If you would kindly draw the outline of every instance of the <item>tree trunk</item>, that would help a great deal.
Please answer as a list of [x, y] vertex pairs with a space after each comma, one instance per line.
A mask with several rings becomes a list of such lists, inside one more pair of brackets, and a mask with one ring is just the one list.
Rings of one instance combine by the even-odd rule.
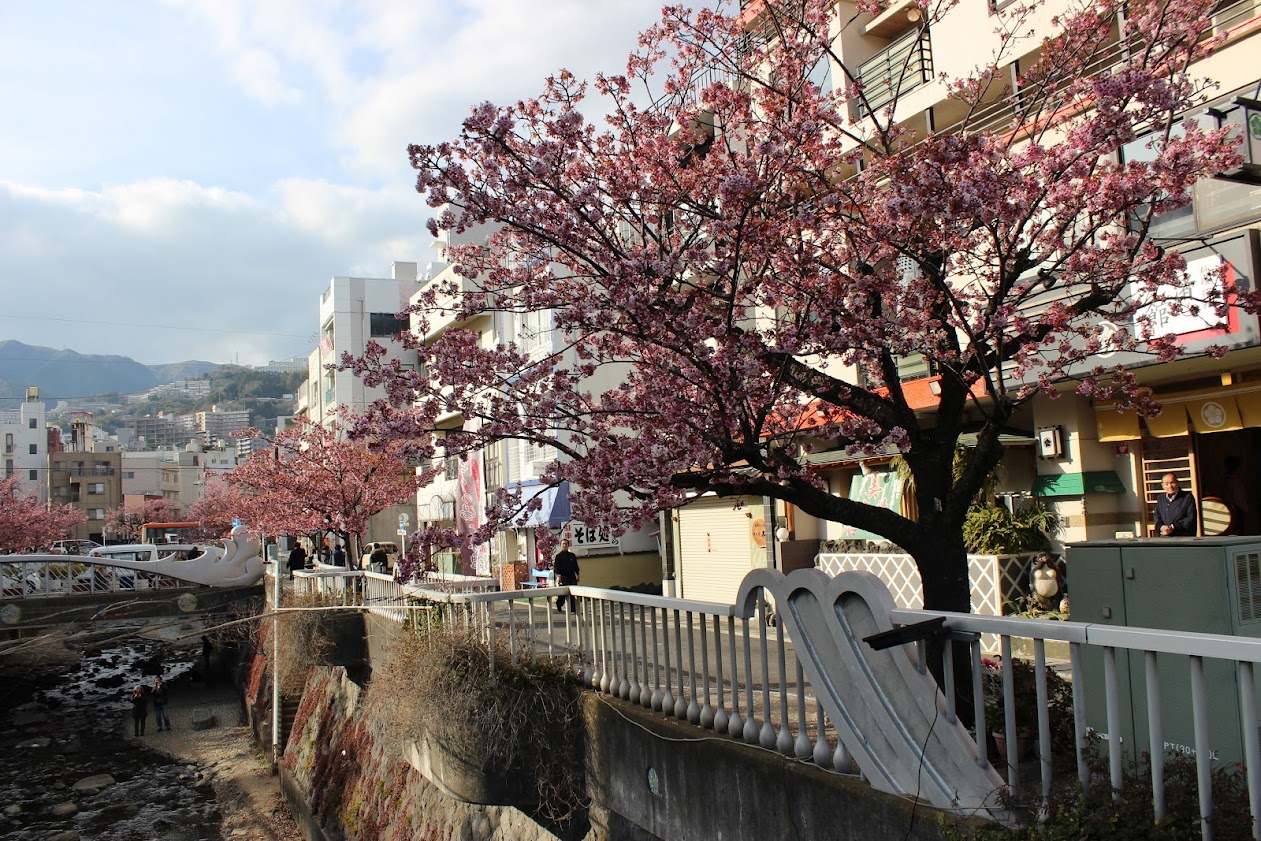
[[[925, 554], [913, 553], [921, 578], [925, 609], [967, 613], [971, 613], [971, 586], [969, 565], [966, 550], [963, 544], [960, 526], [950, 527], [944, 523], [928, 532], [937, 536], [936, 544]], [[944, 678], [944, 653], [946, 644], [953, 645], [953, 674], [957, 715], [965, 727], [971, 727], [974, 719], [971, 668], [971, 645], [963, 642], [950, 643], [940, 639], [928, 641], [927, 649], [928, 667], [944, 694], [946, 685]]]

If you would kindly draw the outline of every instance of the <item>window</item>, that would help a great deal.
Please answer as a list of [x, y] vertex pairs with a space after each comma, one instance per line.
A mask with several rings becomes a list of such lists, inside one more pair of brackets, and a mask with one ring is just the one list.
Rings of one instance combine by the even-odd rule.
[[545, 350], [550, 347], [551, 339], [552, 322], [550, 310], [517, 313], [515, 318], [516, 332], [515, 339], [519, 349], [523, 352], [528, 353]]
[[35, 418], [29, 418], [28, 421], [28, 429], [37, 429], [37, 422]]
[[89, 495], [100, 495], [105, 493], [105, 483], [88, 483], [88, 487], [87, 491]]
[[105, 520], [105, 508], [93, 508], [88, 510], [88, 520]]
[[393, 314], [383, 313], [370, 313], [370, 337], [391, 337], [410, 328], [407, 320], [400, 318]]
[[445, 462], [444, 478], [449, 481], [454, 481], [458, 479], [459, 460], [458, 456], [446, 456]]
[[4, 453], [12, 453], [14, 446], [14, 438], [13, 433], [6, 433], [5, 438], [5, 446]]
[[38, 478], [38, 471], [32, 468], [29, 472], [28, 479], [35, 482]]
[[33, 455], [37, 455], [37, 444], [29, 444], [29, 454]]
[[135, 479], [135, 471], [123, 471], [123, 479]]

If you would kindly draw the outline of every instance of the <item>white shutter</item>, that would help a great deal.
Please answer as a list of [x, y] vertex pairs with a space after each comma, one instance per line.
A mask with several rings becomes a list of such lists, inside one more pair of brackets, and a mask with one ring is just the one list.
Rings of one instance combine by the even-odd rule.
[[742, 581], [752, 566], [752, 521], [761, 516], [762, 505], [748, 506], [739, 510], [733, 510], [734, 500], [727, 498], [706, 498], [688, 505], [678, 511], [680, 540], [678, 566], [682, 598], [728, 604], [733, 604]]

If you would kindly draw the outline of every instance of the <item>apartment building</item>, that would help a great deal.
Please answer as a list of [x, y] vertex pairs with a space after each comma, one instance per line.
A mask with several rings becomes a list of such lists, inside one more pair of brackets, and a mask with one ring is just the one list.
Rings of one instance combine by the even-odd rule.
[[393, 340], [394, 335], [409, 328], [407, 320], [398, 317], [420, 286], [416, 262], [393, 262], [390, 278], [333, 277], [319, 299], [319, 338], [317, 346], [307, 359], [308, 380], [298, 397], [296, 413], [317, 423], [326, 424], [338, 413], [360, 413], [374, 400], [385, 395], [382, 390], [365, 388], [364, 383], [350, 372], [329, 370], [328, 366], [337, 364], [345, 354], [361, 356], [370, 340], [385, 347], [390, 358], [396, 358], [405, 366], [415, 366], [415, 355]]
[[20, 490], [24, 494], [37, 493], [41, 499], [47, 500], [47, 491], [44, 472], [47, 465], [48, 443], [44, 404], [39, 398], [38, 387], [29, 387], [21, 403], [16, 408], [0, 410], [0, 438], [3, 442], [3, 478], [18, 477]]
[[[442, 460], [443, 473], [418, 493], [418, 524], [470, 532], [485, 524], [480, 515], [489, 496], [501, 488], [520, 495], [523, 504], [538, 499], [540, 506], [512, 527], [500, 529], [489, 544], [464, 551], [458, 559], [453, 552], [438, 552], [439, 567], [469, 574], [488, 575], [499, 564], [525, 562], [531, 570], [550, 563], [537, 544], [536, 529], [546, 528], [571, 542], [582, 563], [584, 579], [600, 586], [630, 586], [660, 579], [660, 561], [654, 536], [641, 530], [615, 538], [607, 528], [573, 520], [567, 482], [550, 488], [539, 478], [557, 455], [554, 447], [526, 441], [506, 440], [489, 444], [464, 459], [449, 455]], [[574, 351], [566, 346], [563, 335], [553, 327], [551, 312], [480, 312], [471, 318], [457, 321], [453, 311], [454, 299], [438, 295], [437, 306], [424, 312], [429, 329], [421, 334], [418, 315], [413, 317], [413, 330], [429, 345], [452, 327], [475, 332], [483, 349], [512, 343], [534, 363], [549, 357], [563, 366], [575, 363]], [[484, 241], [491, 233], [484, 227], [456, 235], [444, 231], [435, 246], [442, 252], [443, 268], [417, 291], [413, 304], [430, 291], [452, 283], [457, 295], [476, 294], [476, 283], [458, 275], [446, 257], [450, 247]], [[585, 382], [596, 392], [616, 386], [618, 372], [610, 365]], [[470, 421], [457, 411], [438, 417], [439, 429], [463, 430]]]
[[93, 441], [90, 426], [86, 421], [75, 421], [72, 425], [71, 441], [67, 448], [49, 452], [47, 464], [47, 497], [53, 504], [73, 506], [83, 511], [87, 521], [75, 527], [72, 537], [103, 543], [105, 523], [111, 511], [123, 504], [122, 479], [122, 453], [115, 443]]
[[[1174, 336], [1184, 355], [1171, 363], [1135, 353], [1102, 353], [1099, 361], [1132, 369], [1165, 407], [1159, 417], [1147, 419], [1075, 392], [1074, 383], [1063, 383], [1058, 400], [1039, 394], [1018, 415], [1012, 435], [1005, 436], [1004, 491], [1041, 501], [1061, 516], [1060, 542], [1151, 534], [1153, 506], [1163, 473], [1174, 472], [1198, 499], [1208, 502], [1201, 525], [1213, 533], [1261, 534], [1261, 362], [1261, 323], [1236, 306], [1222, 325], [1208, 325], [1203, 316], [1165, 312], [1156, 304], [1143, 311]], [[1185, 116], [1207, 127], [1234, 126], [1245, 165], [1197, 183], [1190, 207], [1158, 217], [1150, 235], [1157, 246], [1181, 252], [1198, 284], [1210, 283], [1206, 271], [1226, 264], [1229, 277], [1255, 286], [1261, 264], [1261, 77], [1254, 57], [1261, 42], [1261, 3], [1221, 2], [1213, 18], [1214, 33], [1223, 39], [1217, 50], [1194, 66], [1193, 74], [1215, 80], [1218, 89], [1204, 106]], [[894, 121], [919, 133], [948, 131], [964, 117], [961, 104], [950, 96], [947, 79], [967, 77], [995, 53], [1005, 13], [1017, 5], [993, 0], [963, 0], [930, 26], [919, 3], [898, 0], [874, 17], [843, 0], [838, 5], [835, 47], [839, 59], [854, 72], [864, 94], [848, 99], [849, 128], [861, 135], [872, 113], [893, 106]], [[980, 124], [971, 113], [972, 126], [993, 127], [1009, 124], [1020, 103], [1019, 78], [1039, 57], [1040, 37], [1068, 4], [1051, 1], [1025, 23], [1035, 34], [1024, 49], [1009, 51], [1000, 68], [1004, 92], [989, 102]], [[917, 410], [932, 412], [934, 373], [926, 359], [903, 359], [902, 384]], [[835, 492], [844, 495], [865, 480], [857, 462], [835, 453], [812, 457]], [[870, 536], [843, 525], [798, 519], [796, 535], [839, 540]], [[1124, 147], [1121, 158], [1144, 155], [1150, 137], [1140, 137]], [[1114, 24], [1111, 55], [1119, 57], [1128, 45]], [[1207, 353], [1213, 345], [1230, 348], [1224, 359]], [[1135, 322], [1103, 326], [1136, 332]], [[833, 66], [832, 78], [845, 77]]]
[[233, 433], [250, 426], [250, 414], [248, 410], [234, 410], [212, 405], [212, 410], [195, 413], [196, 425], [202, 444], [210, 448], [222, 442], [233, 442]]

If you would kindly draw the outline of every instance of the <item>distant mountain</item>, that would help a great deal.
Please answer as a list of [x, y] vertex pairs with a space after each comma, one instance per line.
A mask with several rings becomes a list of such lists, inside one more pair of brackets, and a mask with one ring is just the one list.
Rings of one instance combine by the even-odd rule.
[[218, 363], [192, 360], [188, 361], [146, 366], [156, 375], [158, 384], [163, 384], [180, 380], [201, 378], [223, 366]]
[[[118, 392], [141, 392], [166, 382], [202, 375], [220, 366], [210, 362], [193, 361], [153, 366], [146, 366], [125, 356], [87, 354], [25, 344], [14, 340], [2, 340], [0, 344], [0, 398], [22, 398], [28, 386], [38, 386], [41, 398], [48, 401], [89, 397]], [[0, 406], [13, 404], [10, 400], [2, 400]]]

